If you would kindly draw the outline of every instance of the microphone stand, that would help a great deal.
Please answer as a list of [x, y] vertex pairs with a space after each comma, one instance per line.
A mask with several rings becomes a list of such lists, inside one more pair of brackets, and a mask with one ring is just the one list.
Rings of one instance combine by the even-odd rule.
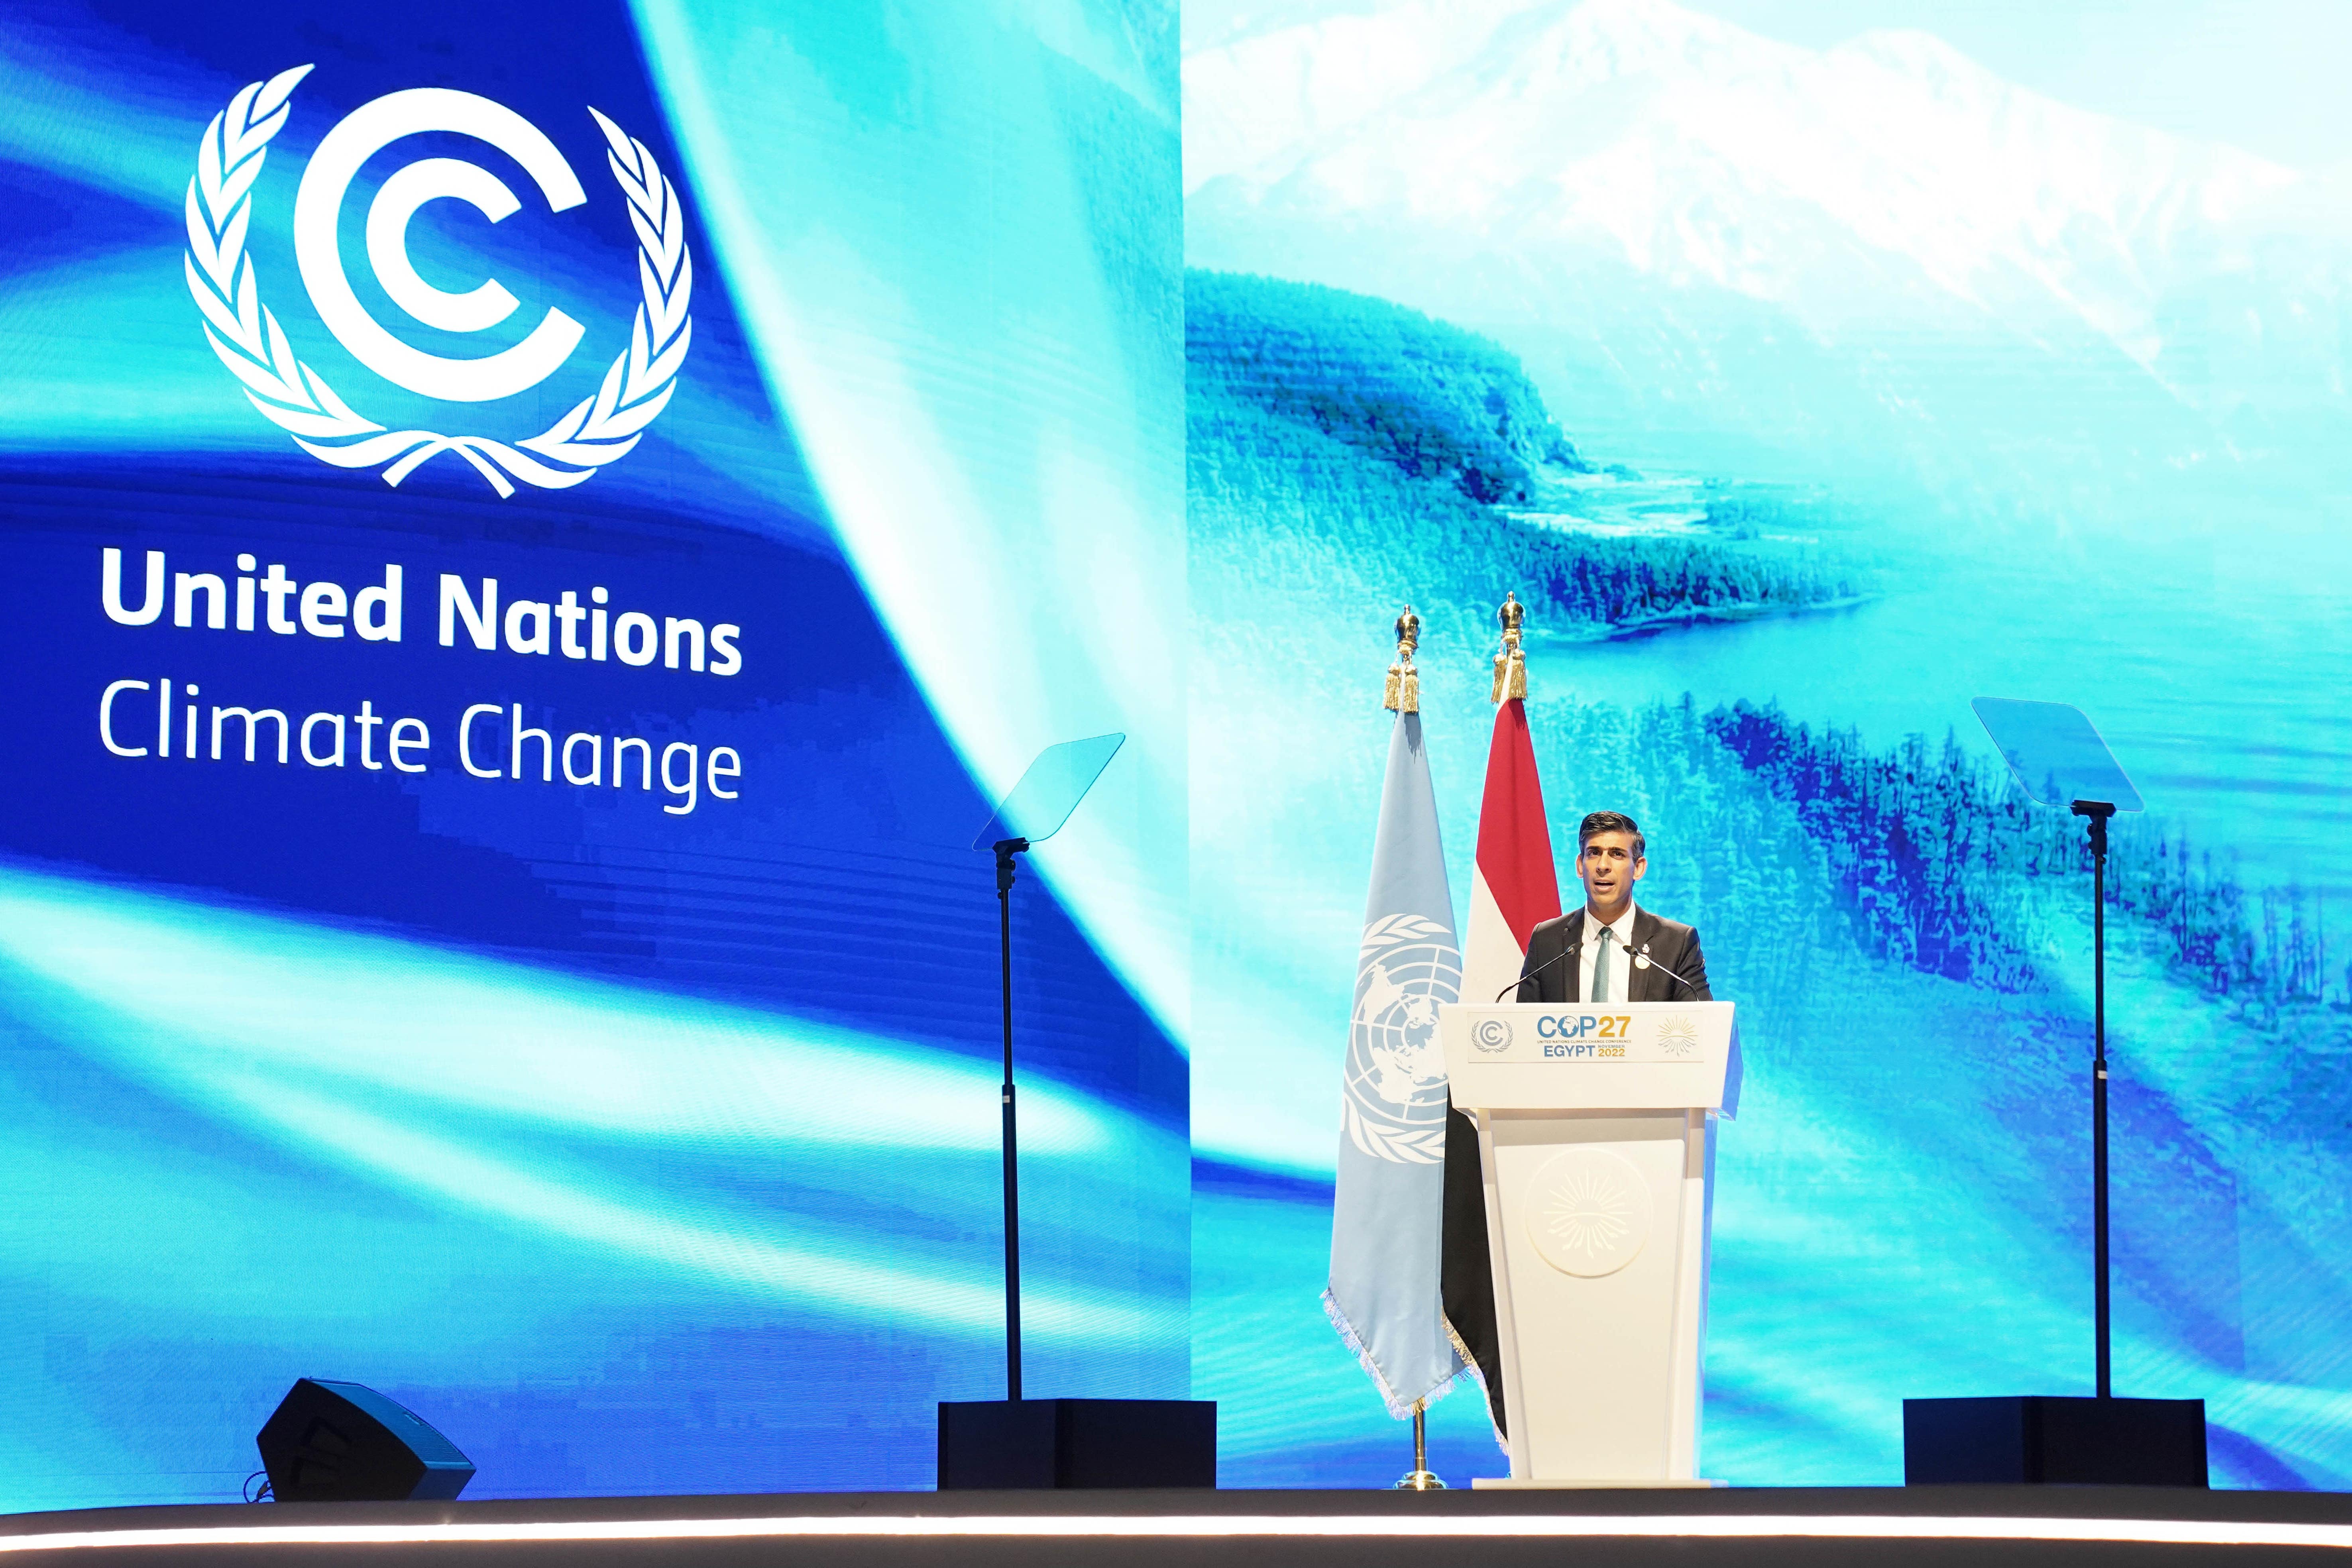
[[1528, 981], [1534, 978], [1562, 960], [1580, 951], [1581, 942], [1565, 947], [1561, 952], [1531, 969], [1524, 971], [1521, 975], [1505, 986], [1493, 1000], [1499, 1004], [1506, 995], [1515, 992]]
[[1686, 990], [1696, 989], [1696, 984], [1664, 963], [1648, 960], [1644, 957], [1635, 964], [1636, 970], [1654, 969]]
[[[1579, 952], [1583, 944], [1580, 942], [1565, 948], [1559, 953], [1526, 972], [1497, 993], [1493, 1002], [1500, 1003], [1505, 997], [1553, 965]], [[1664, 963], [1648, 959], [1645, 952], [1636, 957], [1633, 966], [1638, 970], [1655, 969], [1686, 990], [1695, 989], [1696, 984]]]

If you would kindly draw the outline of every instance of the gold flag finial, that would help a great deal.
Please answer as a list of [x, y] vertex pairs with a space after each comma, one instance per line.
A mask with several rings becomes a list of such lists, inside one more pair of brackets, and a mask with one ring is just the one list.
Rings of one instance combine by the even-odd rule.
[[1522, 646], [1522, 626], [1526, 609], [1516, 598], [1515, 592], [1507, 592], [1506, 601], [1497, 611], [1502, 631], [1501, 647], [1495, 658], [1491, 701], [1498, 704], [1507, 700], [1523, 699], [1527, 696], [1526, 668]]
[[1396, 655], [1387, 672], [1384, 704], [1387, 710], [1417, 714], [1419, 710], [1419, 682], [1413, 658], [1418, 642], [1421, 621], [1408, 603], [1395, 623]]

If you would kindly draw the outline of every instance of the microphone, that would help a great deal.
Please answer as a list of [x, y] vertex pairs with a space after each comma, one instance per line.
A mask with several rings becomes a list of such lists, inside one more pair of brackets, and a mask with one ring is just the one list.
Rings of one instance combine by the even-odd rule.
[[1675, 982], [1685, 989], [1696, 989], [1697, 984], [1684, 977], [1675, 970], [1661, 963], [1649, 959], [1644, 952], [1636, 956], [1635, 966], [1640, 969], [1654, 969]]
[[1566, 958], [1580, 952], [1582, 944], [1581, 941], [1568, 946], [1559, 953], [1529, 970], [1498, 992], [1494, 1000], [1497, 1004], [1507, 994], [1515, 992], [1528, 980], [1533, 978]]
[[[1580, 951], [1583, 943], [1579, 942], [1528, 971], [1502, 989], [1493, 1000], [1497, 1004], [1527, 981], [1541, 973], [1550, 967]], [[1696, 989], [1696, 983], [1683, 976], [1671, 967], [1652, 959], [1644, 952], [1634, 955], [1634, 964], [1637, 969], [1646, 970], [1654, 969], [1686, 990]]]

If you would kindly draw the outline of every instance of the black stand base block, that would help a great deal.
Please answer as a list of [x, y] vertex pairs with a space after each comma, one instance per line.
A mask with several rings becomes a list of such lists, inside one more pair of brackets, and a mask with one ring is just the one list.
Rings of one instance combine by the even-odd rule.
[[1216, 1484], [1216, 1406], [1214, 1401], [1066, 1399], [940, 1403], [938, 1489], [1213, 1488]]
[[1906, 1483], [1911, 1485], [1966, 1483], [2136, 1485], [2205, 1488], [2209, 1484], [2203, 1400], [2035, 1396], [1907, 1399], [1904, 1403]]

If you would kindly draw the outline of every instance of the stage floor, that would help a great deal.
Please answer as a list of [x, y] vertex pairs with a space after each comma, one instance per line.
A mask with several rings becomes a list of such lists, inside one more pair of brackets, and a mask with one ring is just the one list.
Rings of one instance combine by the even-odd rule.
[[2146, 1488], [1960, 1488], [1506, 1492], [1183, 1491], [816, 1494], [382, 1504], [221, 1505], [117, 1509], [0, 1516], [0, 1559], [35, 1563], [257, 1563], [282, 1568], [354, 1562], [457, 1568], [531, 1564], [659, 1564], [702, 1568], [762, 1563], [877, 1568], [1116, 1564], [1120, 1568], [1243, 1568], [1260, 1563], [1362, 1568], [1392, 1563], [1724, 1565], [1876, 1564], [1899, 1555], [1906, 1568], [2285, 1560], [2352, 1548], [2352, 1494], [2231, 1492]]

